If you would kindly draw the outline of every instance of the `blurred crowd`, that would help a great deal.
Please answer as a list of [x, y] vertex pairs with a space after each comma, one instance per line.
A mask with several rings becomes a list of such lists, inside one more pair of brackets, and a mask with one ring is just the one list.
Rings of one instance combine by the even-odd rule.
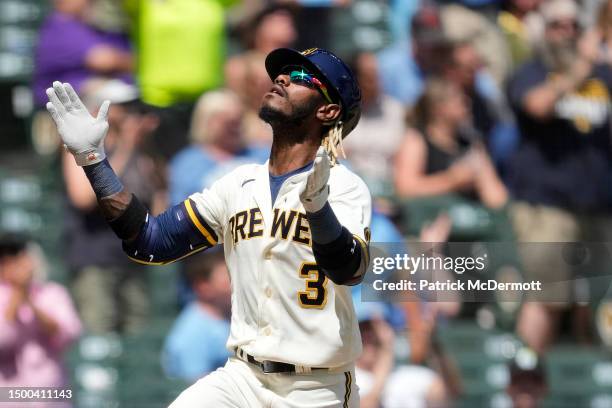
[[[390, 42], [380, 50], [362, 46], [343, 56], [355, 73], [362, 89], [362, 117], [357, 129], [344, 141], [345, 163], [366, 181], [375, 199], [371, 242], [399, 243], [409, 249], [412, 241], [611, 242], [612, 177], [611, 122], [612, 62], [612, 0], [471, 0], [443, 1], [381, 0], [388, 12]], [[266, 162], [272, 138], [271, 130], [258, 116], [260, 101], [272, 84], [263, 65], [267, 52], [280, 47], [306, 48], [329, 46], [334, 12], [350, 9], [362, 0], [162, 0], [55, 0], [39, 32], [31, 84], [35, 107], [32, 123], [32, 139], [55, 141], [65, 183], [65, 262], [70, 271], [70, 293], [38, 276], [41, 253], [27, 238], [6, 237], [0, 249], [0, 327], [0, 385], [24, 384], [55, 386], [64, 382], [61, 352], [82, 333], [140, 333], [152, 315], [146, 268], [126, 260], [118, 241], [96, 208], [96, 199], [83, 172], [61, 147], [45, 110], [45, 89], [55, 80], [71, 83], [94, 115], [103, 100], [111, 100], [106, 148], [111, 164], [126, 186], [156, 213], [207, 187], [222, 175], [245, 162]], [[429, 302], [418, 298], [406, 303], [362, 302], [357, 287], [354, 298], [365, 348], [356, 370], [363, 407], [445, 406], [461, 394], [461, 383], [451, 357], [436, 342], [436, 327], [452, 319], [478, 317], [478, 310], [458, 298], [449, 302]], [[529, 252], [517, 247], [523, 279], [555, 282], [554, 291], [516, 306], [511, 328], [526, 346], [512, 359], [507, 392], [515, 407], [535, 407], [547, 391], [542, 362], [565, 328], [564, 321], [574, 319], [574, 342], [595, 343], [591, 314], [596, 302], [577, 302], [575, 271], [559, 257], [558, 246], [541, 246]], [[194, 380], [224, 364], [228, 355], [224, 345], [229, 332], [230, 284], [221, 250], [187, 258], [179, 267], [176, 320], [167, 336], [161, 360], [167, 376]], [[492, 235], [461, 235], [461, 217], [451, 210], [456, 204], [500, 219]], [[424, 207], [431, 216], [418, 218]]]

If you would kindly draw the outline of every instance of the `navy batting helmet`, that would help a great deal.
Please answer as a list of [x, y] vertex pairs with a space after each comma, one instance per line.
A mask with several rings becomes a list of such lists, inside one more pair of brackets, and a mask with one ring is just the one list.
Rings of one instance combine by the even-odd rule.
[[361, 116], [361, 92], [357, 81], [350, 69], [339, 57], [324, 49], [312, 48], [300, 52], [292, 49], [281, 48], [273, 51], [266, 57], [265, 65], [270, 78], [274, 81], [286, 65], [298, 65], [304, 67], [327, 85], [332, 91], [332, 100], [339, 102], [342, 108], [341, 117], [343, 123], [342, 138], [346, 137], [356, 126]]

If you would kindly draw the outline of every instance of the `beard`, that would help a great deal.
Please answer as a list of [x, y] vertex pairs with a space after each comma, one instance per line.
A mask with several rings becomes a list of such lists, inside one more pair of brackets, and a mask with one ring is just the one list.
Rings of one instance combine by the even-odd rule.
[[573, 40], [557, 44], [553, 44], [544, 42], [540, 51], [543, 61], [548, 68], [555, 72], [564, 73], [568, 72], [576, 59], [577, 49], [577, 41]]
[[298, 106], [291, 104], [291, 113], [285, 113], [264, 103], [261, 107], [259, 113], [259, 117], [265, 122], [269, 124], [273, 127], [292, 127], [296, 128], [302, 126], [307, 118], [309, 118], [314, 112], [318, 106], [318, 101], [313, 97], [308, 103]]

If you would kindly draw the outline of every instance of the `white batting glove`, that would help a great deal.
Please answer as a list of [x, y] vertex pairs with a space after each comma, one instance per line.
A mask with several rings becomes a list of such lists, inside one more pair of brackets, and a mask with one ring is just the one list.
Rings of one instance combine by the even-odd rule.
[[85, 166], [97, 163], [105, 159], [104, 140], [109, 127], [107, 118], [110, 102], [105, 100], [100, 108], [96, 118], [92, 117], [70, 84], [55, 81], [52, 88], [47, 88], [46, 93], [50, 101], [46, 105], [57, 127], [61, 137], [66, 147], [74, 156], [79, 166]]
[[312, 213], [316, 212], [323, 208], [328, 199], [329, 189], [328, 183], [331, 165], [328, 154], [322, 145], [318, 150], [314, 162], [313, 166], [309, 171], [306, 182], [302, 188], [300, 195], [300, 199], [306, 211]]

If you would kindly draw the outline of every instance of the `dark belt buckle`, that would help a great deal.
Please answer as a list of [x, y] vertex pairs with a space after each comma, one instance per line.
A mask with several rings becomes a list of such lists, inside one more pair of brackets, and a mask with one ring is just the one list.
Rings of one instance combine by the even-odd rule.
[[267, 360], [261, 362], [261, 365], [263, 373], [268, 374], [277, 372], [276, 371], [276, 366], [275, 362]]

